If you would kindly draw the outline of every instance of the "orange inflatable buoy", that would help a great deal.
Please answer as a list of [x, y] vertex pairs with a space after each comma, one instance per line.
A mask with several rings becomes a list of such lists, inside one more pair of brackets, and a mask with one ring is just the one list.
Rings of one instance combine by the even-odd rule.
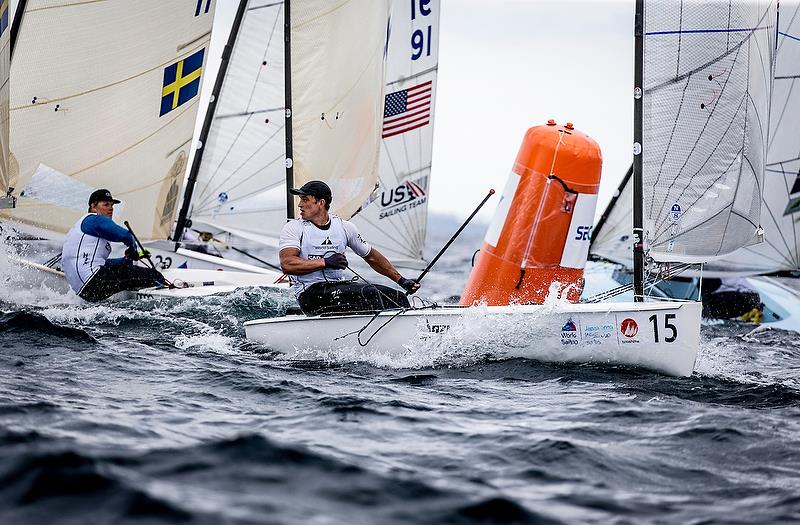
[[602, 160], [599, 145], [587, 135], [573, 128], [572, 122], [560, 127], [551, 119], [547, 125], [532, 127], [526, 133], [478, 258], [461, 298], [461, 304], [470, 305], [477, 301], [484, 301], [491, 306], [513, 303], [543, 303], [552, 282], [559, 282], [571, 302], [578, 302], [581, 292], [584, 266], [587, 258], [601, 172]]

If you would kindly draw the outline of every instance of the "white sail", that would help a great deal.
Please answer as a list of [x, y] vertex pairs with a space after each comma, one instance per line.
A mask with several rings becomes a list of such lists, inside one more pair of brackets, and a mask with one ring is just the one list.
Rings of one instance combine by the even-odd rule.
[[643, 202], [646, 251], [657, 261], [700, 262], [727, 255], [739, 248], [759, 242], [762, 181], [766, 159], [776, 26], [776, 2], [763, 0], [741, 1], [679, 2], [660, 0], [647, 2], [645, 9], [643, 155]]
[[200, 84], [208, 50], [215, 0], [157, 0], [88, 2], [72, 0], [28, 0], [15, 46], [11, 75], [10, 110], [12, 181], [18, 200], [16, 209], [0, 212], [4, 218], [57, 233], [66, 232], [85, 211], [90, 190], [104, 186], [124, 202], [114, 219], [130, 220], [142, 240], [166, 238], [173, 223], [194, 126]]
[[590, 255], [622, 265], [628, 268], [633, 268], [633, 180], [631, 168], [624, 178], [612, 200], [604, 213], [604, 219], [595, 226], [592, 233], [592, 239], [590, 247]]
[[[333, 193], [332, 211], [346, 217], [354, 213], [375, 188], [383, 106], [384, 62], [389, 2], [369, 0], [297, 0], [290, 3], [291, 45], [292, 150], [293, 186], [299, 186], [309, 180], [319, 179], [328, 182]], [[287, 217], [285, 117], [284, 2], [249, 0], [238, 33], [204, 150], [192, 201], [192, 221], [221, 228], [247, 238], [264, 240], [276, 237]]]
[[797, 130], [797, 122], [800, 117], [800, 2], [781, 0], [779, 7], [777, 54], [771, 103], [770, 136], [763, 190], [761, 224], [764, 229], [764, 243], [743, 248], [723, 260], [711, 262], [707, 267], [710, 271], [743, 274], [761, 274], [800, 269], [800, 135]]
[[374, 199], [352, 219], [366, 238], [397, 264], [409, 265], [421, 263], [426, 232], [433, 138], [434, 110], [438, 61], [440, 0], [425, 2], [393, 1], [388, 52], [383, 127], [378, 190]]

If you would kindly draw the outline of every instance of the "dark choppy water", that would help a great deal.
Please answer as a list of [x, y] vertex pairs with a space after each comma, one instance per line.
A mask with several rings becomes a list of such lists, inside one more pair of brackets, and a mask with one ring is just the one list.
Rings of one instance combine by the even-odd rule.
[[[242, 320], [281, 313], [294, 301], [287, 293], [250, 291], [202, 300], [88, 305], [40, 289], [24, 290], [5, 284], [0, 313], [0, 523], [662, 523], [788, 523], [800, 521], [800, 344], [796, 333], [773, 330], [751, 332], [752, 325], [718, 324], [705, 326], [697, 372], [688, 380], [631, 370], [549, 365], [523, 360], [492, 360], [492, 347], [479, 356], [463, 356], [433, 367], [401, 368], [376, 358], [303, 361], [283, 359], [243, 339]], [[426, 282], [427, 291], [440, 299], [460, 292], [476, 237], [461, 240]], [[434, 232], [433, 246], [447, 236]]]

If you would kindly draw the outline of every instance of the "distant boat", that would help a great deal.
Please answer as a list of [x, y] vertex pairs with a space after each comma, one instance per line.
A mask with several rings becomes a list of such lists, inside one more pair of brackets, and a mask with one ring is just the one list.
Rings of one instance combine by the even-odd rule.
[[[800, 5], [796, 2], [781, 2], [774, 46], [776, 57], [768, 109], [769, 125], [767, 130], [764, 108], [760, 108], [761, 118], [746, 136], [745, 148], [759, 144], [766, 145], [764, 157], [751, 162], [752, 155], [742, 157], [744, 164], [734, 163], [731, 167], [764, 172], [763, 183], [759, 186], [752, 181], [736, 194], [735, 200], [728, 203], [726, 213], [741, 220], [740, 208], [754, 199], [761, 201], [761, 215], [746, 219], [748, 231], [761, 226], [764, 240], [708, 261], [703, 266], [702, 275], [714, 277], [754, 277], [748, 280], [759, 292], [768, 309], [762, 320], [784, 328], [800, 329], [800, 298], [796, 291], [770, 276], [796, 277], [800, 269], [800, 238], [797, 221], [800, 216], [800, 144], [794, 123], [800, 115], [800, 91], [795, 86], [800, 74]], [[632, 174], [629, 170], [593, 233], [591, 252], [596, 257], [615, 262], [631, 270], [633, 266], [631, 243]], [[692, 75], [701, 82], [685, 85], [696, 90], [707, 110], [713, 113], [728, 85], [728, 65], [714, 61], [707, 68]], [[704, 196], [694, 205], [702, 207], [729, 198], [731, 185], [720, 179], [703, 188]], [[676, 296], [697, 293], [698, 286], [680, 289], [667, 285], [652, 292]], [[684, 132], [681, 121], [677, 119], [673, 136]], [[717, 144], [709, 142], [695, 149], [712, 148]], [[719, 121], [709, 121], [708, 127], [720, 127]], [[703, 166], [703, 172], [713, 174], [712, 166]], [[698, 271], [688, 271], [686, 275], [698, 275]], [[709, 206], [713, 210], [723, 210], [718, 206]], [[737, 53], [745, 52], [740, 48], [732, 49]], [[749, 105], [740, 107], [740, 112], [747, 109]], [[706, 240], [714, 240], [710, 232]], [[733, 221], [727, 228], [735, 228]]]

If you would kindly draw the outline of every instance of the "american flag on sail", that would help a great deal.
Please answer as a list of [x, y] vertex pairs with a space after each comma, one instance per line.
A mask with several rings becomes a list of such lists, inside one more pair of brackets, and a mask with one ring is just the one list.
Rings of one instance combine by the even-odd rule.
[[383, 129], [382, 138], [388, 138], [427, 125], [430, 121], [430, 115], [432, 91], [432, 81], [428, 81], [418, 85], [398, 91], [387, 94], [385, 98]]

